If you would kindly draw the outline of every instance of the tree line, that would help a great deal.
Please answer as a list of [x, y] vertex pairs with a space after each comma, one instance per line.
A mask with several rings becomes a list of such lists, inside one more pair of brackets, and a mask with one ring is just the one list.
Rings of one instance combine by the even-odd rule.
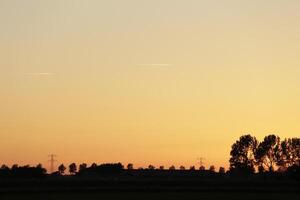
[[[254, 174], [255, 172], [262, 173], [289, 173], [295, 175], [300, 178], [300, 138], [289, 138], [282, 140], [277, 135], [268, 135], [260, 143], [255, 137], [248, 134], [240, 137], [231, 147], [229, 164], [230, 162], [230, 167], [227, 172], [224, 167], [220, 167], [218, 171], [219, 174], [228, 174], [234, 176], [234, 174]], [[166, 169], [162, 166], [156, 167], [154, 165], [150, 165], [146, 168], [140, 168], [134, 169], [133, 163], [129, 163], [126, 168], [120, 163], [110, 163], [98, 164], [94, 163], [88, 167], [87, 163], [83, 163], [77, 166], [75, 162], [67, 166], [60, 164], [57, 171], [50, 175], [65, 175], [68, 167], [69, 174], [74, 175], [91, 174], [95, 173], [102, 174], [117, 174], [125, 171], [127, 172], [138, 171], [196, 171], [197, 170], [194, 165], [186, 169], [183, 165], [177, 168], [173, 165]], [[34, 167], [28, 165], [22, 166], [15, 164], [10, 168], [6, 165], [2, 165], [0, 168], [0, 177], [14, 177], [18, 178], [37, 177], [45, 177], [47, 174], [47, 170], [40, 164]], [[206, 169], [202, 165], [198, 170], [200, 172], [217, 173], [217, 171], [213, 165]]]
[[39, 164], [36, 166], [31, 166], [27, 165], [23, 166], [19, 166], [16, 164], [12, 165], [12, 166], [10, 169], [7, 165], [3, 164], [0, 168], [0, 177], [3, 178], [41, 178], [46, 176], [47, 170], [40, 164]]
[[[139, 170], [143, 170], [152, 171], [156, 170], [165, 171], [172, 171], [176, 170], [185, 171], [185, 170], [194, 171], [196, 170], [195, 166], [191, 166], [190, 168], [186, 168], [183, 166], [179, 166], [181, 167], [177, 168], [173, 165], [168, 168], [164, 169], [166, 168], [164, 166], [160, 166], [156, 168], [154, 165], [150, 165], [146, 168], [137, 168], [135, 169], [132, 163], [129, 163], [126, 168], [120, 163], [107, 163], [98, 165], [94, 162], [89, 168], [86, 163], [83, 163], [78, 166], [77, 167], [76, 163], [71, 163], [68, 167], [68, 169], [67, 168], [64, 164], [60, 164], [58, 167], [58, 171], [54, 173], [56, 173], [62, 175], [67, 174], [66, 171], [68, 170], [69, 174], [80, 174], [88, 172], [112, 173], [116, 173], [120, 172], [124, 170], [128, 171]], [[208, 171], [212, 173], [216, 173], [217, 172], [214, 166], [215, 165], [212, 165], [206, 170], [204, 166], [200, 166], [199, 171]], [[218, 173], [222, 173], [222, 174], [226, 173], [226, 171], [224, 167], [220, 167]]]
[[299, 173], [300, 161], [300, 138], [288, 138], [281, 141], [280, 137], [272, 134], [264, 137], [263, 141], [259, 142], [255, 137], [249, 134], [242, 136], [232, 145], [230, 155], [230, 172], [247, 173], [253, 173], [257, 171], [260, 173], [267, 172], [282, 172], [293, 171], [297, 170]]

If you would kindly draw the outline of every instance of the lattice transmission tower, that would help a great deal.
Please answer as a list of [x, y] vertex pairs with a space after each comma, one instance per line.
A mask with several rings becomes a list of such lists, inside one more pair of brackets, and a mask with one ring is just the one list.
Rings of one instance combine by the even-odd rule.
[[50, 163], [50, 173], [53, 173], [54, 171], [54, 165], [57, 160], [54, 160], [56, 159], [54, 158], [58, 156], [54, 154], [51, 154], [47, 156], [50, 157], [50, 160], [48, 160]]

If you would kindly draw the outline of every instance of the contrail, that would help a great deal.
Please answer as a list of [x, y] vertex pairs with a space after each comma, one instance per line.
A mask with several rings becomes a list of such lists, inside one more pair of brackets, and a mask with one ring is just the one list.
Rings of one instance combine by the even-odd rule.
[[38, 72], [40, 73], [34, 72], [36, 73], [25, 73], [25, 75], [34, 76], [46, 76], [55, 75], [55, 73], [45, 72]]
[[155, 63], [152, 63], [148, 64], [135, 64], [138, 66], [152, 66], [156, 67], [163, 66], [161, 67], [169, 66], [173, 66], [173, 64], [169, 64]]

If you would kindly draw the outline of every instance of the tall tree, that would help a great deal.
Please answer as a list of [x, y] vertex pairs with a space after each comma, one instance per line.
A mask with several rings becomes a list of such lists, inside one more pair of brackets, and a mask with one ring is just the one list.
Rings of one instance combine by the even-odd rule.
[[42, 174], [46, 174], [47, 172], [48, 171], [44, 168], [43, 167], [41, 163], [40, 163], [36, 166], [36, 170], [39, 170]]
[[3, 164], [0, 168], [0, 169], [5, 170], [9, 170], [9, 167], [7, 165]]
[[293, 165], [295, 165], [299, 167], [300, 165], [300, 138], [292, 138], [292, 160], [291, 158]]
[[259, 167], [263, 167], [266, 170], [272, 172], [276, 166], [276, 164], [278, 161], [278, 154], [279, 156], [281, 150], [280, 143], [280, 138], [277, 136], [273, 135], [269, 135], [264, 138], [264, 139], [259, 145], [255, 155], [256, 160]]
[[290, 139], [291, 138], [283, 140], [280, 145], [281, 149], [280, 153], [277, 153], [277, 165], [281, 167], [282, 168], [287, 169], [287, 168], [295, 165], [298, 166], [300, 165], [299, 161], [300, 159], [300, 138], [294, 138]]
[[220, 167], [219, 170], [220, 175], [221, 174], [225, 174], [226, 172], [225, 168], [224, 167]]
[[258, 143], [257, 139], [248, 134], [249, 135], [244, 135], [239, 138], [232, 146], [231, 152], [230, 153], [231, 157], [229, 161], [230, 163], [230, 170], [233, 171], [237, 171], [245, 173], [253, 173], [255, 170], [255, 154], [257, 149]]
[[131, 163], [130, 162], [127, 166], [128, 171], [129, 170], [133, 170], [133, 164]]
[[212, 165], [209, 167], [209, 171], [213, 173], [215, 173], [215, 167], [216, 166]]
[[61, 175], [65, 173], [66, 168], [63, 164], [59, 165], [58, 170], [58, 171]]
[[98, 165], [96, 163], [92, 163], [92, 164], [90, 168], [96, 168]]
[[85, 163], [83, 163], [79, 165], [79, 170], [80, 172], [86, 169], [87, 168], [87, 164]]
[[69, 170], [70, 174], [75, 174], [77, 171], [77, 167], [75, 163], [73, 163], [69, 165]]
[[154, 170], [155, 168], [155, 166], [150, 164], [148, 167], [149, 170]]
[[203, 165], [199, 167], [200, 172], [201, 171], [205, 171], [205, 165], [204, 167]]

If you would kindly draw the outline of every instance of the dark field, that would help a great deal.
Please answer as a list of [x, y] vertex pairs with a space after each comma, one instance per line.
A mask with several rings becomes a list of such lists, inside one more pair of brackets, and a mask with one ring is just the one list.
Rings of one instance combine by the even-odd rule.
[[25, 177], [21, 178], [12, 176], [0, 178], [0, 200], [13, 200], [17, 199], [26, 200], [57, 200], [108, 199], [131, 199], [129, 200], [140, 199], [144, 200], [169, 199], [181, 200], [190, 199], [227, 199], [258, 200], [256, 199], [268, 200], [299, 199], [300, 195], [300, 181], [295, 177], [280, 173], [270, 173], [245, 175], [212, 173], [208, 171], [172, 170], [123, 170], [117, 173], [91, 173], [72, 175], [47, 175], [42, 177], [36, 178]]
[[298, 199], [300, 195], [299, 193], [257, 193], [237, 192], [239, 193], [232, 192], [228, 193], [222, 192], [116, 192], [101, 192], [96, 193], [57, 193], [35, 194], [9, 194], [1, 195], [1, 200], [58, 200], [78, 200], [101, 199], [110, 199], [114, 200], [121, 199], [128, 200], [126, 199], [135, 200], [152, 200], [161, 199], [168, 200], [166, 199], [175, 200], [183, 200], [187, 199], [196, 200], [216, 200], [220, 199], [245, 200], [265, 200], [294, 199]]
[[199, 178], [188, 179], [182, 178], [161, 179], [145, 178], [126, 178], [120, 179], [114, 178], [86, 179], [71, 177], [65, 177], [56, 179], [10, 181], [0, 182], [0, 200], [18, 199], [27, 200], [53, 200], [60, 199], [64, 200], [99, 199], [141, 199], [145, 200], [149, 199], [182, 199], [231, 199], [254, 200], [259, 199], [266, 200], [299, 199], [300, 195], [300, 181], [272, 179], [270, 180], [243, 179], [211, 178], [207, 179]]

